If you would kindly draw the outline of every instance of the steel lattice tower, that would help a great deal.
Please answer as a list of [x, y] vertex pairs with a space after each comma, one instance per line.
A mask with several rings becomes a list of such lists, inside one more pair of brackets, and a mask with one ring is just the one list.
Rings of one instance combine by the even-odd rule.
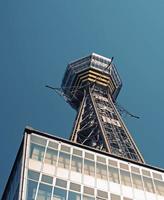
[[144, 163], [144, 161], [131, 136], [122, 119], [115, 105], [116, 99], [122, 86], [121, 80], [115, 66], [112, 62], [112, 59], [107, 58], [94, 53], [88, 56], [73, 62], [69, 64], [65, 73], [62, 83], [62, 89], [66, 98], [68, 102], [73, 108], [77, 110], [77, 116], [75, 121], [74, 126], [70, 139], [71, 141], [85, 145], [104, 151], [108, 152], [114, 155]]

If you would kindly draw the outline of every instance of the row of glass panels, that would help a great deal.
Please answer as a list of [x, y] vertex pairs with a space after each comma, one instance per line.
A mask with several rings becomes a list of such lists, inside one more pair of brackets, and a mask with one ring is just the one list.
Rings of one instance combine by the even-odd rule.
[[[26, 200], [52, 200], [50, 199], [57, 200], [101, 200], [106, 199], [117, 200], [121, 200], [121, 197], [118, 195], [105, 192], [100, 190], [97, 190], [96, 195], [93, 188], [85, 187], [84, 185], [83, 192], [81, 190], [81, 185], [80, 185], [70, 182], [69, 187], [69, 189], [67, 185], [68, 185], [67, 181], [60, 179], [56, 178], [56, 181], [54, 186], [50, 185], [53, 183], [53, 178], [49, 176], [41, 174], [37, 172], [30, 170], [28, 172], [27, 187]], [[123, 196], [123, 200], [133, 200], [131, 199]]]
[[[108, 165], [101, 163], [96, 162], [93, 160], [86, 159], [76, 155], [72, 155], [69, 153], [64, 152], [48, 147], [42, 146], [38, 144], [36, 144], [37, 141], [35, 137], [35, 141], [34, 138], [31, 143], [30, 150], [30, 158], [31, 158], [38, 161], [43, 161], [48, 164], [73, 171], [77, 172], [78, 173], [88, 175], [97, 179], [101, 179], [104, 180], [109, 181], [127, 186], [134, 187], [134, 188], [147, 191], [147, 192], [156, 193], [159, 195], [163, 195], [164, 197], [164, 182], [156, 179], [152, 179], [151, 177], [142, 176], [139, 174], [134, 173], [130, 173], [129, 171], [121, 169], [119, 170], [118, 168]], [[67, 150], [65, 149], [63, 148], [63, 150]]]

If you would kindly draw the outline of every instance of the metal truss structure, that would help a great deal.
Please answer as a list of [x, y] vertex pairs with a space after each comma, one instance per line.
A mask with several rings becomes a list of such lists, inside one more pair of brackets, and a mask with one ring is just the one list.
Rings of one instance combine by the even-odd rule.
[[115, 105], [115, 101], [120, 90], [122, 85], [121, 81], [115, 67], [112, 63], [110, 59], [103, 57], [97, 54], [92, 54], [92, 55], [79, 60], [74, 62], [69, 65], [64, 77], [62, 84], [63, 93], [64, 93], [69, 104], [78, 111], [76, 119], [74, 125], [73, 131], [70, 137], [71, 141], [75, 142], [95, 148], [104, 151], [109, 152], [110, 154], [144, 163], [144, 161], [131, 136], [122, 119]]

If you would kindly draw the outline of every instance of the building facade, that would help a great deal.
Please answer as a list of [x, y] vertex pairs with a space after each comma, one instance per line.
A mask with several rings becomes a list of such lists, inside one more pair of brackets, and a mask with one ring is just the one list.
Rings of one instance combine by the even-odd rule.
[[90, 147], [89, 147], [47, 134], [30, 128], [26, 128], [22, 144], [7, 184], [3, 195], [2, 200], [53, 200], [164, 200], [164, 170], [153, 167], [145, 164], [127, 160]]
[[34, 129], [29, 127], [25, 128], [24, 136], [9, 178], [2, 196], [2, 200], [164, 200], [164, 170], [145, 164], [144, 160], [122, 119], [116, 105], [116, 99], [122, 86], [121, 80], [112, 59], [106, 58], [95, 53], [73, 62], [68, 65], [62, 83], [61, 93], [69, 104], [77, 111], [77, 115], [69, 141]]

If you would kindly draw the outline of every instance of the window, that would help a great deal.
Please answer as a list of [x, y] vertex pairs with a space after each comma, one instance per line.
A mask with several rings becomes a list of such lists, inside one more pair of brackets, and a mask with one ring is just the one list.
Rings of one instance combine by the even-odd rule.
[[81, 200], [81, 195], [77, 193], [69, 191], [69, 193], [68, 200]]
[[61, 145], [61, 151], [63, 151], [69, 153], [70, 151], [70, 147], [69, 146]]
[[94, 155], [89, 153], [85, 152], [85, 158], [87, 158], [93, 160], [94, 160]]
[[54, 149], [47, 148], [45, 159], [44, 161], [46, 161], [44, 162], [52, 165], [56, 165], [57, 160], [57, 156], [58, 152], [57, 150], [52, 150]]
[[53, 183], [53, 177], [45, 175], [42, 175], [42, 177], [41, 181], [46, 183], [51, 184]]
[[109, 181], [115, 182], [116, 183], [120, 183], [119, 179], [119, 175], [118, 170], [117, 168], [111, 167], [110, 166], [108, 167], [109, 173]]
[[62, 187], [65, 188], [67, 187], [67, 181], [60, 179], [57, 178], [56, 181], [56, 186]]
[[58, 165], [59, 167], [69, 169], [70, 161], [70, 155], [62, 152], [60, 152], [59, 156]]
[[151, 192], [154, 193], [154, 189], [153, 185], [152, 180], [151, 178], [143, 177], [144, 185], [145, 189], [147, 192]]
[[75, 155], [82, 156], [82, 151], [81, 151], [77, 149], [73, 149], [73, 154]]
[[83, 190], [85, 194], [91, 195], [94, 196], [94, 189], [89, 187], [84, 186], [84, 190]]
[[93, 161], [87, 160], [85, 158], [84, 163], [84, 174], [91, 176], [95, 176], [95, 163]]
[[66, 190], [58, 188], [55, 187], [54, 190], [53, 196], [53, 200], [66, 200], [66, 194], [67, 194]]
[[126, 171], [122, 170], [120, 170], [121, 182], [121, 184], [128, 186], [132, 186], [131, 185], [130, 173]]
[[97, 161], [105, 164], [106, 163], [106, 159], [103, 157], [97, 156]]
[[108, 199], [108, 193], [104, 191], [98, 190], [97, 191], [97, 197], [105, 199]]
[[31, 171], [33, 170], [28, 170], [28, 179], [30, 179], [38, 181], [39, 180], [39, 176], [40, 176], [39, 172]]
[[81, 173], [82, 171], [82, 159], [78, 157], [74, 156], [72, 156], [71, 169], [73, 171], [75, 171]]
[[133, 186], [134, 188], [143, 190], [143, 185], [142, 180], [140, 175], [134, 174], [132, 172], [132, 176]]
[[95, 198], [93, 197], [88, 196], [84, 195], [83, 196], [83, 200], [95, 200]]
[[164, 196], [164, 182], [156, 180], [154, 180], [155, 185], [157, 194]]
[[162, 180], [162, 176], [163, 175], [159, 174], [153, 172], [153, 178], [157, 179]]
[[121, 200], [121, 197], [115, 194], [111, 194], [111, 200]]
[[150, 175], [150, 171], [149, 171], [142, 169], [142, 174], [146, 176], [150, 176], [148, 177], [152, 176]]
[[99, 163], [97, 163], [96, 168], [96, 177], [102, 179], [107, 180], [107, 166]]
[[81, 191], [81, 185], [73, 183], [70, 183], [70, 190], [73, 190], [79, 192]]
[[26, 196], [26, 200], [34, 200], [35, 198], [37, 186], [37, 182], [36, 182], [29, 180], [28, 179], [27, 186], [27, 191]]
[[50, 140], [48, 146], [55, 149], [58, 149], [58, 143], [51, 141]]
[[37, 197], [36, 199], [41, 200], [51, 200], [52, 187], [48, 185], [40, 183], [38, 192]]
[[122, 169], [129, 170], [129, 168], [127, 164], [121, 163], [120, 164], [120, 168]]
[[109, 165], [116, 167], [117, 167], [117, 161], [111, 160], [109, 158], [108, 164], [109, 162]]
[[34, 159], [35, 160], [42, 161], [44, 156], [45, 147], [35, 144], [31, 143], [30, 152], [30, 158]]
[[131, 169], [131, 171], [135, 173], [140, 174], [139, 168], [132, 166]]
[[31, 141], [34, 143], [40, 144], [45, 146], [47, 142], [47, 140], [41, 137], [35, 135], [31, 135]]

